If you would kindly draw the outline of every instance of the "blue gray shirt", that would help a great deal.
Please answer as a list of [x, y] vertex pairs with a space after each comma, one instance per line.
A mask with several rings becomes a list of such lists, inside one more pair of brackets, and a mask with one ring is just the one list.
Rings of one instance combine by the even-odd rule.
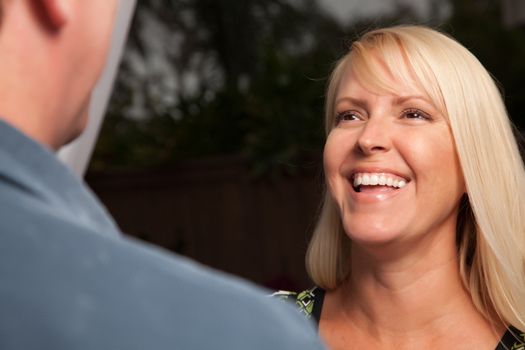
[[149, 349], [322, 349], [312, 326], [287, 305], [270, 299], [254, 286], [159, 249], [120, 235], [117, 227], [92, 193], [50, 152], [4, 122], [0, 121], [0, 349]]

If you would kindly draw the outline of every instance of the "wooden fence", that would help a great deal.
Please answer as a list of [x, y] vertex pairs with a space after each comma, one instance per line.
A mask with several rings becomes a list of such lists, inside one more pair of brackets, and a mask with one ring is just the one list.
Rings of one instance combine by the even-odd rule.
[[273, 289], [301, 289], [311, 285], [304, 270], [304, 257], [306, 248], [318, 210], [322, 189], [319, 162], [293, 176], [282, 176], [272, 180], [255, 179], [251, 174], [243, 158], [233, 157], [210, 160], [189, 162], [170, 170], [113, 174], [89, 174], [87, 178], [88, 183], [110, 211], [123, 231], [131, 235], [192, 258], [207, 265], [238, 275]]

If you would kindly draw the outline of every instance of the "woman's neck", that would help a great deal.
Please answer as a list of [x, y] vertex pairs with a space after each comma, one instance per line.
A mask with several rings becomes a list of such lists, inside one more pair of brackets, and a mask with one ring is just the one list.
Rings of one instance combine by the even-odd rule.
[[419, 332], [434, 328], [447, 318], [453, 317], [464, 314], [466, 308], [472, 308], [469, 296], [462, 285], [455, 257], [445, 257], [439, 261], [424, 260], [414, 261], [412, 265], [400, 264], [403, 266], [383, 266], [374, 264], [369, 261], [361, 261], [352, 265], [352, 274], [340, 290], [341, 301], [349, 319], [372, 332], [405, 333]]
[[[446, 348], [446, 343], [458, 346], [458, 339], [469, 340], [469, 335], [475, 338], [466, 343], [474, 345], [489, 344], [488, 350], [498, 342], [502, 329], [494, 330], [473, 305], [468, 291], [464, 288], [459, 271], [459, 266], [455, 244], [437, 239], [427, 245], [421, 242], [411, 247], [407, 245], [397, 259], [394, 252], [377, 254], [377, 249], [362, 249], [356, 246], [352, 247], [351, 274], [346, 282], [327, 296], [326, 307], [323, 311], [321, 327], [323, 333], [323, 318], [327, 327], [345, 325], [345, 329], [351, 329], [354, 339], [372, 339], [388, 348], [397, 343], [396, 348], [411, 348], [416, 345], [434, 348]], [[434, 347], [438, 343], [442, 344]]]

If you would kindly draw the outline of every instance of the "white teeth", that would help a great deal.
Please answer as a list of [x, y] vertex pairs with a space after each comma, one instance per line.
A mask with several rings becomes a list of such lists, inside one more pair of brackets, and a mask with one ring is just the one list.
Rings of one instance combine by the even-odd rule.
[[367, 173], [355, 173], [354, 178], [353, 184], [355, 188], [361, 185], [376, 185], [387, 186], [397, 188], [401, 188], [405, 187], [407, 183], [404, 179], [400, 179], [392, 175], [387, 174]]
[[370, 185], [370, 179], [369, 175], [365, 174], [362, 177], [362, 179], [361, 184], [364, 185]]

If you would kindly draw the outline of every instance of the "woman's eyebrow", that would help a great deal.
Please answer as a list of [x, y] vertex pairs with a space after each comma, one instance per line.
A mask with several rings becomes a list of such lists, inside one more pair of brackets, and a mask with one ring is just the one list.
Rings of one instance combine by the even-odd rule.
[[425, 101], [423, 102], [429, 103], [428, 99], [421, 95], [409, 95], [405, 96], [400, 96], [394, 99], [394, 101], [393, 101], [395, 105], [399, 105], [411, 100], [415, 99]]
[[[368, 109], [370, 103], [365, 99], [356, 98], [351, 96], [345, 96], [336, 99], [335, 107], [342, 103], [349, 103], [353, 106], [360, 107], [358, 108]], [[425, 96], [421, 95], [407, 95], [403, 96], [399, 96], [393, 99], [393, 105], [401, 105], [411, 100], [419, 100], [425, 103], [432, 105], [432, 103]]]
[[368, 107], [368, 103], [366, 100], [362, 99], [355, 98], [348, 96], [344, 97], [342, 97], [337, 99], [335, 105], [336, 106], [344, 102], [350, 103], [357, 106], [365, 109]]

